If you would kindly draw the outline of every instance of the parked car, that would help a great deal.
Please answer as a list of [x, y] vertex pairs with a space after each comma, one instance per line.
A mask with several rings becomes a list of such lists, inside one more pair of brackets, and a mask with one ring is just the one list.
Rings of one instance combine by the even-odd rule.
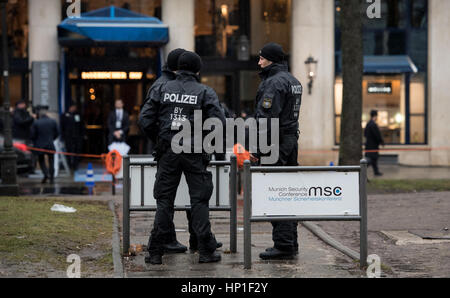
[[[26, 149], [25, 140], [13, 139], [13, 151], [16, 153], [17, 157], [17, 173], [20, 174], [27, 174], [31, 172], [32, 170], [32, 152]], [[4, 150], [4, 139], [3, 135], [0, 135], [0, 155]], [[0, 164], [0, 174], [1, 172], [1, 162]]]

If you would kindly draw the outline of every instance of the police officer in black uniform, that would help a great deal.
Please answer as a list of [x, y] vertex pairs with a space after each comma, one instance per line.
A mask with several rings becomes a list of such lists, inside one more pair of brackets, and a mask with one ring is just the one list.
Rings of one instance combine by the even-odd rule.
[[[149, 100], [151, 92], [161, 87], [161, 86], [169, 81], [176, 79], [176, 71], [178, 71], [178, 60], [181, 54], [187, 51], [184, 49], [178, 48], [171, 51], [168, 55], [166, 64], [163, 68], [161, 76], [153, 83], [147, 94], [145, 102]], [[187, 251], [187, 247], [179, 242], [176, 237], [175, 227], [172, 223], [170, 237], [167, 238], [167, 243], [163, 244], [164, 252], [169, 253], [183, 253]], [[189, 242], [190, 244], [190, 250], [194, 251], [198, 250], [198, 242], [192, 227], [191, 220], [191, 214], [190, 210], [186, 210], [186, 216], [188, 220], [188, 224], [190, 236]], [[217, 246], [218, 248], [222, 246], [222, 243], [218, 241]], [[147, 247], [151, 247], [150, 238]], [[154, 141], [153, 142], [150, 138], [149, 140], [153, 145]], [[157, 150], [159, 148], [153, 148]], [[146, 258], [148, 259], [148, 255]], [[173, 213], [172, 218], [173, 220]]]
[[[280, 140], [278, 161], [273, 165], [278, 166], [298, 166], [298, 148], [299, 126], [298, 121], [301, 102], [302, 90], [302, 86], [299, 81], [288, 72], [287, 62], [281, 46], [275, 43], [269, 43], [263, 47], [260, 53], [259, 65], [262, 69], [260, 76], [262, 80], [258, 89], [256, 101], [256, 112], [255, 117], [257, 121], [263, 118], [270, 119], [275, 118], [279, 118], [279, 134]], [[298, 253], [297, 230], [297, 222], [286, 221], [288, 222], [272, 222], [273, 227], [272, 238], [274, 242], [274, 247], [269, 248], [264, 252], [260, 254], [260, 258], [265, 260], [270, 259], [291, 259]], [[271, 127], [269, 122], [268, 127], [268, 140], [270, 140]]]
[[[163, 68], [161, 75], [152, 85], [147, 94], [145, 102], [150, 101], [150, 95], [154, 89], [156, 90], [169, 81], [174, 80], [176, 77], [175, 71], [179, 70], [178, 69], [178, 60], [180, 55], [187, 51], [178, 47], [177, 49], [171, 51], [168, 55], [166, 64]], [[171, 230], [170, 237], [167, 238], [167, 243], [164, 243], [164, 252], [171, 253], [183, 253], [187, 251], [187, 247], [177, 241], [175, 229], [175, 225], [171, 224]], [[155, 144], [155, 140], [148, 139], [153, 146]], [[151, 247], [150, 241], [151, 237], [149, 240], [148, 247]], [[173, 220], [173, 213], [172, 218]]]
[[[203, 263], [220, 261], [221, 257], [216, 251], [217, 243], [212, 233], [209, 218], [209, 201], [213, 189], [211, 173], [206, 170], [210, 158], [205, 154], [188, 152], [174, 153], [172, 149], [172, 139], [187, 122], [193, 130], [194, 126], [194, 111], [202, 111], [202, 124], [205, 119], [212, 117], [218, 118], [225, 125], [225, 118], [216, 94], [210, 87], [200, 84], [197, 74], [200, 70], [202, 65], [201, 58], [193, 52], [185, 52], [178, 58], [178, 72], [175, 80], [170, 81], [151, 91], [149, 98], [144, 105], [139, 118], [139, 124], [148, 137], [157, 142], [157, 151], [154, 159], [158, 161], [156, 179], [154, 187], [154, 196], [157, 201], [157, 209], [154, 224], [148, 249], [150, 256], [148, 260], [150, 264], [162, 264], [163, 246], [171, 236], [171, 229], [173, 225], [174, 199], [183, 172], [188, 185], [191, 202], [191, 214], [192, 228], [197, 238], [200, 257], [198, 262]], [[192, 148], [195, 136], [191, 137], [192, 143], [188, 145]], [[180, 142], [187, 141], [181, 138]]]

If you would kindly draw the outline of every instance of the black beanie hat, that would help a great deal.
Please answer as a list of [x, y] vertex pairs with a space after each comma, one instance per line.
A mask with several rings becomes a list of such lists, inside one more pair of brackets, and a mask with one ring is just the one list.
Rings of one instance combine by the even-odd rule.
[[187, 51], [186, 50], [179, 48], [176, 49], [171, 51], [168, 55], [167, 60], [167, 64], [168, 68], [172, 71], [174, 71], [178, 70], [178, 60], [181, 54], [182, 54]]
[[275, 63], [277, 63], [282, 62], [285, 58], [285, 54], [283, 51], [282, 46], [276, 43], [268, 43], [262, 48], [259, 55], [266, 59]]
[[202, 61], [199, 55], [193, 52], [187, 51], [180, 55], [180, 56], [178, 60], [178, 70], [185, 70], [197, 73], [201, 70], [202, 66]]

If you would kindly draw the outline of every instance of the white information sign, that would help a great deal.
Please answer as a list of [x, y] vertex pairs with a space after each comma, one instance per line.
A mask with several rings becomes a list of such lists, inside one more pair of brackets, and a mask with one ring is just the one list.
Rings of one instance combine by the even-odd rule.
[[252, 216], [359, 216], [359, 172], [327, 172], [322, 172], [269, 173], [252, 173]]
[[[219, 174], [219, 186], [216, 185], [216, 167], [213, 166], [206, 169], [212, 173], [212, 180], [214, 187], [209, 206], [216, 206], [216, 187], [219, 187], [219, 206], [229, 206], [229, 178], [230, 166], [220, 167], [218, 172]], [[141, 206], [141, 166], [130, 166], [130, 207]], [[153, 191], [157, 169], [156, 166], [144, 166], [144, 206], [149, 207], [153, 207], [157, 205], [153, 195]], [[190, 205], [190, 200], [188, 186], [183, 173], [177, 192], [175, 202], [175, 206], [183, 207], [189, 205]], [[134, 159], [133, 162], [138, 162], [138, 159]]]

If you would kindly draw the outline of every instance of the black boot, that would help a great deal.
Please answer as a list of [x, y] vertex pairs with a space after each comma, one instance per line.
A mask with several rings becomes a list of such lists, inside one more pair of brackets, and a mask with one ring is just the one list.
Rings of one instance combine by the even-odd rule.
[[[272, 247], [269, 247], [271, 248], [268, 248], [264, 251], [268, 252], [272, 251], [276, 248]], [[299, 251], [297, 246], [294, 251], [294, 254], [297, 255], [298, 255]]]
[[221, 256], [219, 253], [215, 252], [212, 253], [207, 255], [203, 254], [200, 254], [199, 259], [199, 263], [207, 263], [218, 262], [221, 260]]
[[163, 245], [164, 252], [169, 253], [183, 253], [187, 251], [187, 247], [177, 241], [176, 241], [166, 244]]
[[294, 259], [295, 254], [292, 252], [286, 251], [282, 251], [276, 248], [269, 248], [269, 249], [259, 255], [260, 258], [264, 260], [289, 260]]
[[[197, 244], [193, 245], [195, 244], [191, 244], [189, 248], [189, 249], [191, 252], [195, 252], [198, 251], [198, 246]], [[223, 244], [222, 242], [216, 242], [216, 248], [220, 248], [224, 245]]]

